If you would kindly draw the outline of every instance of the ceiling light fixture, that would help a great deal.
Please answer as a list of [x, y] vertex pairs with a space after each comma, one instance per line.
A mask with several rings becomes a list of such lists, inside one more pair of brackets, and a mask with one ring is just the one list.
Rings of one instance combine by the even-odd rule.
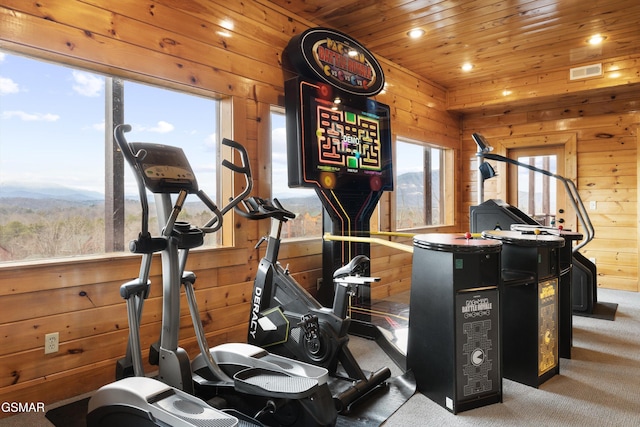
[[461, 68], [464, 71], [469, 71], [473, 69], [473, 64], [469, 63], [464, 63]]
[[220, 22], [220, 26], [225, 29], [231, 31], [234, 29], [234, 22], [228, 19], [225, 19]]
[[416, 39], [421, 37], [425, 34], [425, 30], [418, 28], [417, 29], [413, 29], [406, 33], [411, 38]]
[[223, 30], [216, 31], [216, 34], [223, 37], [231, 37], [231, 32], [234, 28], [234, 24], [232, 20], [225, 19], [220, 22], [220, 26]]
[[602, 43], [603, 43], [606, 38], [606, 37], [599, 34], [597, 34], [592, 36], [587, 39], [587, 43], [591, 45], [598, 45]]

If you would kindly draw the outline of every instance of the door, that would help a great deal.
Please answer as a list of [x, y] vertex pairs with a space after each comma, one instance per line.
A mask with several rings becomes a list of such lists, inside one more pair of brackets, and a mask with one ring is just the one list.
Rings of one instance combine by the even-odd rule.
[[[571, 215], [567, 211], [572, 211], [571, 206], [567, 206], [566, 192], [562, 181], [550, 176], [522, 167], [510, 164], [508, 172], [508, 184], [509, 204], [516, 206], [522, 211], [543, 225], [556, 227], [561, 225], [568, 229], [574, 226]], [[513, 148], [508, 150], [508, 157], [519, 162], [551, 173], [555, 175], [564, 176], [564, 154], [565, 150], [563, 146], [545, 146], [541, 147]]]

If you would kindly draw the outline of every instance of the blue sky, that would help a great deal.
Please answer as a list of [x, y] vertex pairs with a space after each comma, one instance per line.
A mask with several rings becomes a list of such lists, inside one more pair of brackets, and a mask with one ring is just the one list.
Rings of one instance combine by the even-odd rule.
[[[0, 183], [56, 184], [104, 193], [104, 156], [105, 76], [0, 51]], [[200, 185], [210, 194], [214, 193], [216, 161], [214, 150], [216, 123], [215, 103], [209, 99], [127, 81], [125, 85], [125, 122], [132, 125], [133, 131], [127, 134], [128, 141], [147, 141], [179, 146], [184, 149], [194, 169]], [[274, 175], [272, 196], [279, 197], [295, 194], [287, 185], [285, 124], [283, 116], [272, 121], [272, 141], [276, 151], [272, 158], [272, 168]], [[409, 150], [397, 154], [398, 174], [422, 169], [421, 156]], [[126, 194], [136, 193], [134, 184], [127, 166]]]
[[[105, 78], [101, 75], [0, 52], [0, 183], [53, 184], [104, 192], [104, 154]], [[215, 184], [212, 180], [216, 165], [214, 146], [216, 125], [215, 103], [209, 99], [125, 81], [125, 122], [132, 125], [133, 131], [126, 135], [129, 141], [147, 141], [181, 146], [187, 154], [201, 186], [211, 194]], [[127, 193], [131, 192], [133, 180], [127, 179]]]

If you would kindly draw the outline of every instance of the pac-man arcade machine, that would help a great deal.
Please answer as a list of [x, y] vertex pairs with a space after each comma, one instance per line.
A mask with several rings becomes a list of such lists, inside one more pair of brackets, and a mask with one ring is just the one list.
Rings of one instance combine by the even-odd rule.
[[[389, 107], [371, 98], [384, 88], [383, 70], [372, 54], [358, 42], [347, 35], [335, 30], [323, 28], [312, 28], [292, 38], [285, 53], [298, 75], [285, 82], [285, 98], [287, 131], [288, 187], [307, 187], [315, 190], [323, 205], [323, 232], [341, 236], [369, 237], [370, 218], [383, 192], [393, 190], [392, 151]], [[326, 306], [331, 304], [333, 297], [333, 272], [357, 255], [370, 255], [369, 243], [337, 241], [323, 241], [323, 283], [318, 291], [318, 300]], [[370, 298], [369, 289], [360, 289], [356, 304], [368, 305]]]

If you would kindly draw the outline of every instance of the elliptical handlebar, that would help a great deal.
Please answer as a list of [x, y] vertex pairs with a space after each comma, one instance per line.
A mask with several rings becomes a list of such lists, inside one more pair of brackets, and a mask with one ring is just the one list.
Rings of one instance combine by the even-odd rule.
[[[220, 210], [203, 190], [198, 188], [194, 177], [172, 183], [171, 192], [185, 192], [184, 196], [188, 193], [195, 193], [198, 197], [213, 213], [213, 217], [205, 224], [198, 228], [204, 233], [211, 233], [221, 229], [224, 214], [236, 206], [250, 194], [253, 184], [248, 154], [245, 148], [237, 142], [224, 137], [222, 144], [229, 147], [239, 153], [241, 164], [237, 165], [231, 161], [224, 159], [221, 164], [232, 171], [243, 175], [245, 180], [244, 190], [236, 196], [231, 198], [227, 204]], [[146, 195], [145, 172], [142, 168], [142, 163], [148, 155], [147, 149], [142, 148], [135, 152], [132, 144], [127, 141], [124, 134], [133, 128], [127, 124], [120, 124], [114, 128], [114, 137], [125, 159], [133, 168], [142, 207], [142, 224], [140, 236], [140, 241], [150, 238], [148, 227], [149, 209]], [[139, 253], [147, 251], [141, 248], [151, 246], [153, 251], [162, 250], [161, 245], [157, 244], [148, 245], [136, 245], [140, 248], [134, 251], [132, 245], [132, 251]], [[173, 224], [171, 223], [166, 225], [169, 230], [173, 228]], [[190, 172], [190, 165], [185, 166]]]
[[[134, 153], [131, 147], [126, 140], [124, 133], [131, 131], [132, 127], [127, 124], [116, 125], [114, 132], [114, 138], [120, 149], [125, 159], [131, 166], [134, 170], [134, 174], [137, 184], [142, 210], [142, 218], [141, 231], [139, 234], [139, 240], [150, 240], [151, 236], [148, 229], [149, 210], [146, 195], [146, 189], [142, 177], [142, 171], [139, 170], [139, 166], [137, 159], [140, 157], [144, 158], [144, 150], [140, 150], [138, 153]], [[130, 248], [132, 252], [137, 253], [135, 242]]]
[[124, 156], [128, 163], [130, 163], [132, 166], [136, 164], [135, 161], [137, 157], [137, 154], [133, 152], [131, 148], [125, 138], [124, 133], [130, 132], [132, 129], [131, 125], [125, 124], [120, 124], [115, 127], [114, 132], [114, 137]]
[[276, 197], [272, 200], [268, 199], [263, 199], [257, 196], [253, 196], [242, 201], [245, 209], [244, 210], [237, 207], [235, 207], [235, 211], [240, 215], [251, 220], [259, 220], [267, 218], [274, 218], [280, 221], [285, 222], [296, 217], [296, 214], [284, 208]]
[[[215, 216], [201, 229], [206, 233], [217, 231], [222, 226], [222, 218], [225, 213], [234, 208], [241, 202], [251, 193], [253, 184], [249, 158], [247, 151], [242, 145], [235, 141], [223, 137], [222, 144], [235, 150], [240, 154], [241, 166], [237, 165], [226, 159], [222, 160], [222, 165], [234, 172], [242, 174], [245, 179], [245, 189], [238, 195], [230, 199], [228, 203], [223, 208], [218, 210], [210, 199], [206, 195], [203, 191], [198, 191], [198, 197], [208, 206], [214, 211]], [[211, 203], [215, 209], [208, 204]], [[209, 201], [208, 203], [205, 198]]]
[[203, 190], [199, 190], [197, 194], [201, 201], [214, 212], [214, 217], [200, 228], [204, 233], [209, 233], [217, 231], [222, 226], [224, 214], [234, 208], [248, 196], [252, 190], [253, 183], [248, 153], [244, 147], [235, 141], [223, 137], [222, 144], [227, 146], [237, 151], [240, 155], [241, 165], [237, 165], [224, 158], [221, 164], [232, 171], [243, 175], [245, 179], [245, 189], [238, 195], [230, 199], [228, 203], [222, 209], [218, 209], [214, 202], [208, 196]]

